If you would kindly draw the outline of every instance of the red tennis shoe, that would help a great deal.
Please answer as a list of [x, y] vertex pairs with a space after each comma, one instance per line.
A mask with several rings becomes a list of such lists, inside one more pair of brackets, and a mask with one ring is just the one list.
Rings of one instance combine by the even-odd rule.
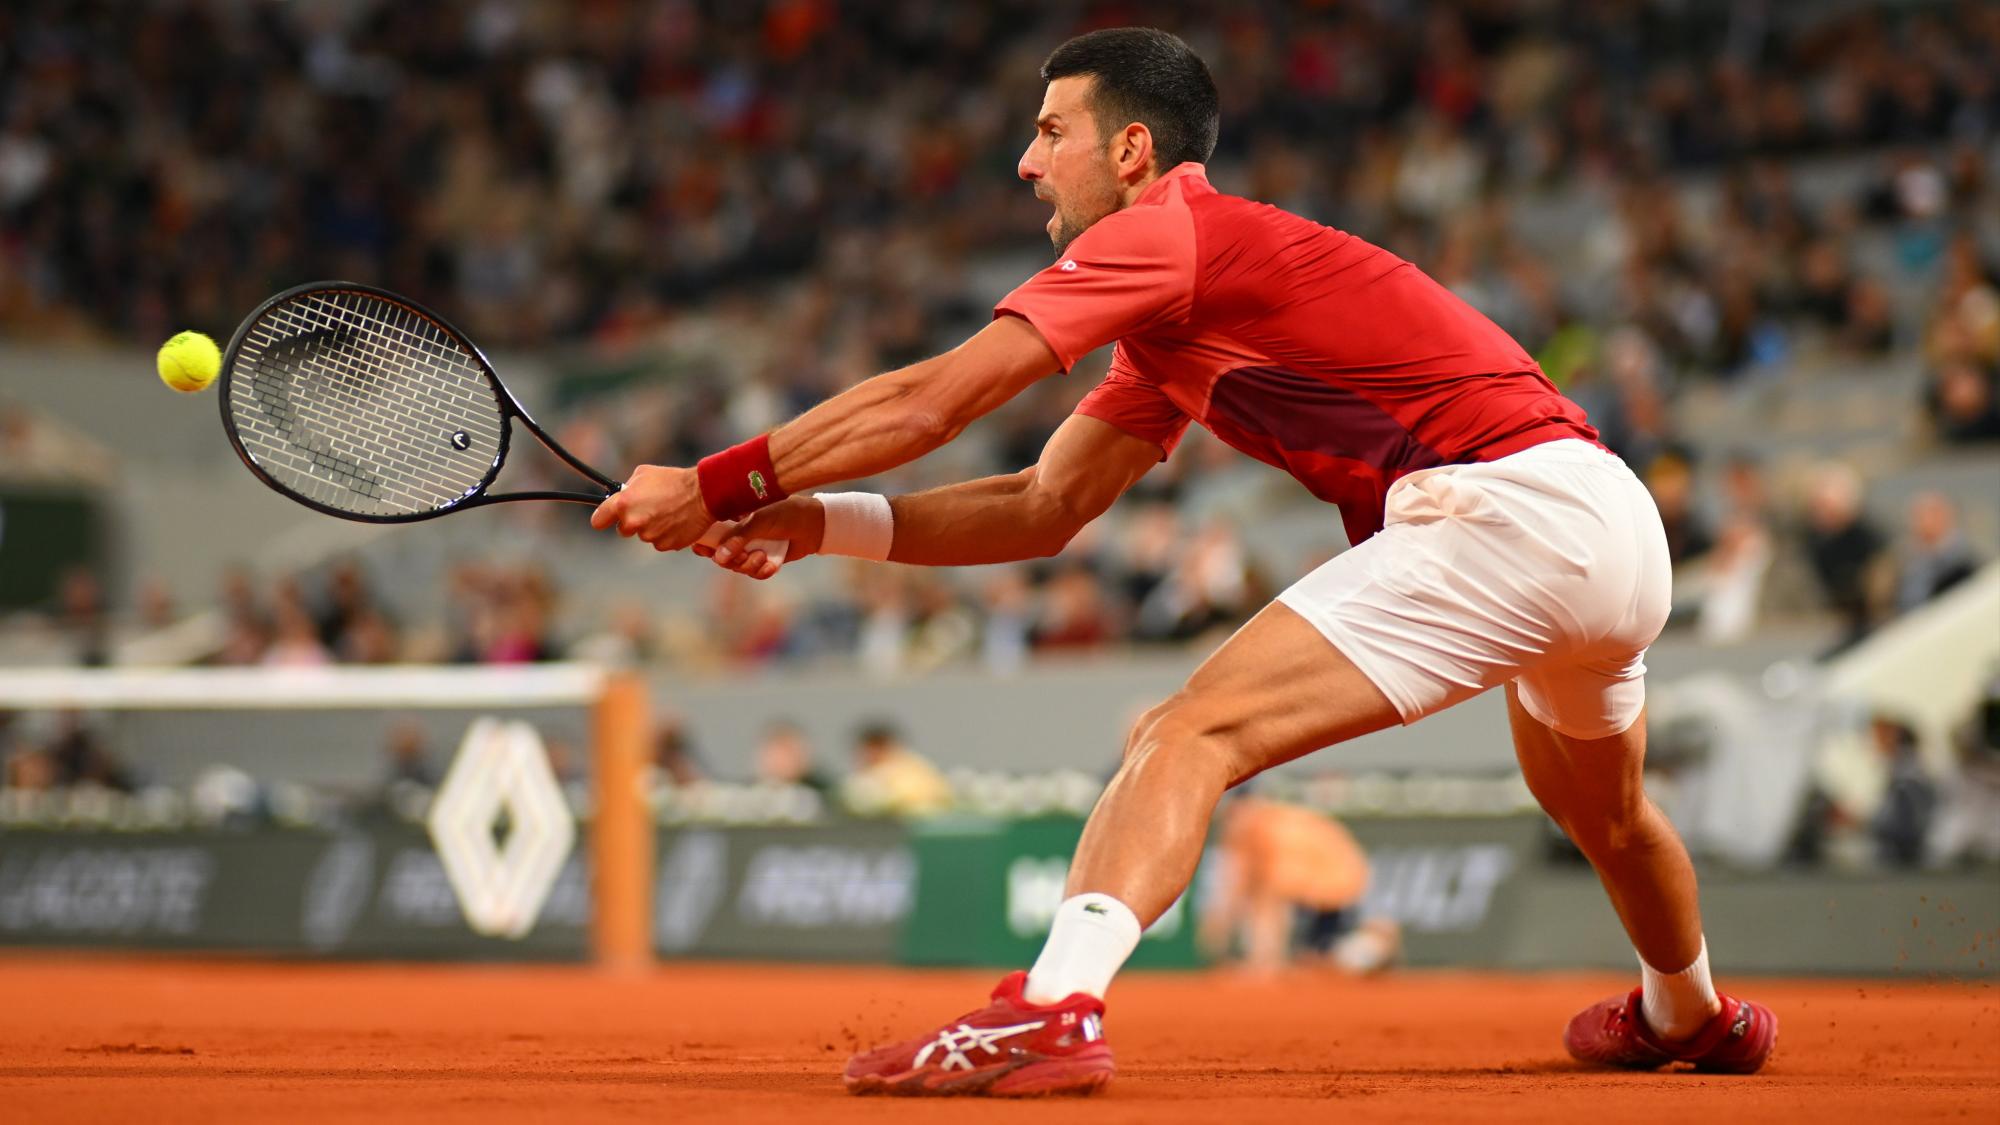
[[986, 1007], [967, 1014], [929, 1034], [852, 1056], [842, 1076], [849, 1093], [864, 1094], [1028, 1096], [1093, 1093], [1110, 1081], [1114, 1059], [1102, 1032], [1103, 1003], [1096, 998], [1080, 992], [1052, 1005], [1031, 1004], [1022, 996], [1027, 974], [1018, 970], [1001, 979]]
[[1719, 997], [1722, 1008], [1698, 1033], [1684, 1041], [1663, 1041], [1645, 1024], [1641, 1005], [1643, 989], [1635, 988], [1626, 998], [1610, 998], [1582, 1011], [1568, 1023], [1564, 1043], [1573, 1057], [1582, 1062], [1615, 1067], [1651, 1070], [1676, 1062], [1692, 1063], [1696, 1070], [1716, 1073], [1749, 1074], [1763, 1066], [1773, 1051], [1777, 1035], [1777, 1017], [1765, 1006], [1724, 995]]

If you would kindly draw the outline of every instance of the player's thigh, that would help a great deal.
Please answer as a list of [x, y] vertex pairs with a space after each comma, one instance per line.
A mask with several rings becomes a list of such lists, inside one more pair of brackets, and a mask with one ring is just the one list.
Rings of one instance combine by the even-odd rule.
[[1314, 627], [1285, 605], [1273, 602], [1242, 627], [1195, 671], [1183, 688], [1140, 719], [1133, 732], [1132, 751], [1154, 746], [1199, 744], [1202, 753], [1217, 757], [1225, 766], [1232, 783], [1315, 750], [1392, 725], [1400, 719], [1397, 709], [1362, 671]]

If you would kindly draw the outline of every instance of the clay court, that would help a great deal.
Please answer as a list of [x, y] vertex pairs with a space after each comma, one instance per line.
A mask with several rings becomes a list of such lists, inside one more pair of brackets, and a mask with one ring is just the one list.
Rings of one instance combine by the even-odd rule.
[[986, 973], [682, 964], [624, 977], [582, 968], [338, 966], [184, 960], [5, 957], [0, 966], [0, 1120], [25, 1122], [402, 1121], [897, 1122], [901, 1121], [1300, 1122], [1301, 1116], [1359, 1122], [1701, 1121], [1725, 1110], [1733, 1121], [1989, 1121], [2000, 1108], [2000, 990], [1988, 983], [1760, 981], [1745, 990], [1773, 1004], [1784, 1021], [1778, 1057], [1763, 1075], [1742, 1079], [1582, 1072], [1564, 1058], [1557, 1036], [1571, 1010], [1628, 982], [1605, 975], [1492, 976], [1430, 972], [1359, 981], [1302, 973], [1262, 982], [1221, 975], [1130, 974], [1114, 988], [1111, 1031], [1122, 1069], [1107, 1097], [1028, 1103], [862, 1099], [843, 1095], [836, 1074], [849, 1048], [971, 1006], [990, 982]]

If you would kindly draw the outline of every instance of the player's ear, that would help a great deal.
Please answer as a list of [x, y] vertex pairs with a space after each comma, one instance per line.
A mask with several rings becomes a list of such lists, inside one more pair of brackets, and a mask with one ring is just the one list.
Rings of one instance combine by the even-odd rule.
[[1154, 158], [1153, 140], [1148, 127], [1139, 121], [1126, 125], [1112, 146], [1112, 154], [1120, 179], [1135, 180], [1145, 175]]

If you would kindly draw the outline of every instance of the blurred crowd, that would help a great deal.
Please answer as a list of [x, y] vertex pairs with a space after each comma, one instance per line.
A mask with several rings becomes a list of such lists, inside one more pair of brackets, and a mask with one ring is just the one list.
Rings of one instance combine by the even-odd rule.
[[[588, 463], [687, 463], [860, 379], [938, 350], [984, 318], [996, 275], [1017, 279], [1041, 260], [1043, 207], [1012, 175], [1040, 95], [1039, 58], [1066, 36], [1099, 24], [1147, 21], [1181, 32], [1212, 64], [1224, 99], [1217, 183], [1353, 231], [1415, 261], [1519, 337], [1661, 498], [1683, 578], [1679, 618], [1722, 640], [1746, 635], [1762, 606], [1789, 598], [1839, 614], [1846, 642], [1947, 586], [1974, 562], [1948, 497], [1872, 513], [1853, 470], [1829, 465], [1792, 481], [1748, 450], [1723, 462], [1675, 419], [1682, 394], [1816, 365], [1922, 365], [1921, 414], [1940, 443], [2000, 443], [2000, 196], [1993, 179], [2000, 106], [2000, 5], [1972, 2], [1835, 6], [1502, 0], [1393, 4], [876, 3], [854, 0], [554, 4], [511, 0], [117, 4], [32, 0], [0, 8], [0, 329], [12, 336], [153, 341], [182, 326], [223, 334], [266, 293], [317, 276], [374, 281], [437, 305], [489, 346], [539, 347], [562, 376], [557, 436]], [[1091, 536], [1050, 564], [947, 578], [873, 567], [814, 597], [726, 582], [680, 620], [632, 603], [577, 621], [537, 567], [460, 565], [425, 620], [399, 620], [354, 566], [304, 578], [231, 576], [220, 600], [228, 632], [205, 657], [225, 662], [537, 659], [566, 652], [727, 664], [850, 654], [883, 671], [975, 658], [1005, 669], [1037, 651], [1195, 638], [1240, 621], [1309, 559], [1261, 560], [1205, 485], [1240, 459], [1199, 435], [1148, 481], [1117, 537]], [[1068, 378], [1045, 381], [952, 448], [878, 485], [910, 487], [1029, 464], [1103, 359]], [[83, 635], [102, 612], [79, 587], [60, 612]], [[151, 596], [140, 617], [173, 616]]]
[[[0, 14], [0, 214], [6, 218], [4, 307], [11, 323], [157, 336], [181, 323], [224, 328], [266, 293], [310, 275], [366, 277], [458, 310], [479, 337], [500, 342], [631, 339], [672, 324], [678, 307], [781, 277], [811, 276], [815, 297], [750, 312], [797, 343], [782, 378], [841, 354], [823, 345], [853, 336], [873, 368], [918, 343], [967, 251], [1032, 242], [1042, 214], [1009, 176], [1038, 98], [1037, 61], [1058, 41], [1088, 27], [1142, 18], [1184, 33], [1210, 60], [1225, 98], [1220, 164], [1262, 197], [1382, 238], [1458, 285], [1505, 288], [1512, 326], [1533, 338], [1557, 330], [1565, 295], [1508, 236], [1508, 195], [1579, 182], [1605, 190], [1622, 220], [1592, 252], [1618, 258], [1628, 313], [1680, 351], [1728, 369], [1754, 354], [1765, 317], [1796, 311], [1838, 330], [1856, 350], [1880, 349], [1890, 332], [1883, 288], [1844, 258], [1840, 237], [1865, 220], [1941, 220], [1976, 206], [1989, 188], [1979, 149], [1999, 104], [2000, 18], [1989, 3], [1853, 6], [1816, 19], [1783, 5], [1483, 0], [1430, 4], [1157, 4], [1140, 11], [1102, 2], [917, 5], [834, 0], [553, 4], [516, 0], [262, 4], [228, 0], [151, 5], [29, 0]], [[1818, 216], [1799, 209], [1787, 161], [1903, 145], [1865, 197]], [[1687, 169], [1726, 173], [1719, 215], [1695, 225], [1679, 206], [1668, 175]], [[813, 302], [867, 313], [835, 327], [811, 323]]]
[[1884, 712], [1868, 717], [1866, 739], [1885, 777], [1878, 800], [1866, 807], [1837, 799], [1822, 785], [1815, 785], [1807, 795], [1783, 857], [1787, 862], [1809, 866], [1825, 862], [1858, 865], [1872, 862], [1886, 867], [1915, 868], [1968, 859], [2000, 863], [2000, 669], [1996, 669], [1973, 708], [1950, 730], [1951, 770], [1942, 774], [1920, 753], [1918, 733], [1906, 717]]
[[1986, 560], [1967, 540], [1959, 507], [1951, 497], [1935, 489], [1916, 492], [1895, 514], [1870, 510], [1863, 476], [1846, 463], [1832, 462], [1813, 467], [1798, 485], [1799, 503], [1780, 503], [1761, 463], [1747, 455], [1732, 456], [1723, 467], [1719, 503], [1705, 507], [1697, 501], [1688, 464], [1671, 453], [1655, 461], [1647, 477], [1663, 516], [1676, 573], [1674, 612], [1669, 624], [1692, 627], [1706, 640], [1724, 644], [1748, 638], [1760, 621], [1788, 612], [1830, 611], [1838, 626], [1827, 656], [1848, 648], [1882, 625], [1933, 600], [1973, 575]]
[[[512, 664], [566, 659], [690, 670], [744, 670], [780, 664], [850, 664], [877, 676], [917, 675], [960, 664], [1006, 675], [1037, 659], [1158, 645], [1210, 646], [1268, 602], [1281, 582], [1223, 513], [1193, 523], [1166, 493], [1134, 499], [1113, 532], [1093, 526], [1052, 560], [977, 569], [971, 582], [949, 572], [848, 559], [813, 560], [805, 566], [834, 568], [832, 579], [813, 590], [714, 572], [701, 595], [688, 603], [623, 595], [596, 612], [566, 612], [560, 582], [542, 563], [462, 560], [447, 568], [441, 586], [385, 593], [385, 581], [359, 556], [343, 556], [320, 568], [262, 578], [242, 566], [223, 573], [211, 604], [182, 606], [158, 578], [140, 583], [133, 611], [115, 622], [102, 587], [88, 571], [71, 572], [43, 629], [59, 638], [52, 648], [76, 664], [193, 663], [223, 666], [425, 663]], [[1943, 491], [1919, 490], [1894, 509], [1870, 504], [1862, 475], [1838, 461], [1815, 466], [1795, 485], [1803, 500], [1785, 501], [1764, 465], [1748, 454], [1728, 458], [1714, 502], [1697, 494], [1687, 460], [1665, 453], [1646, 475], [1661, 508], [1676, 576], [1670, 630], [1686, 629], [1714, 644], [1741, 642], [1770, 620], [1832, 620], [1831, 656], [1972, 577], [1989, 559], [1969, 542], [1959, 504]]]
[[[874, 718], [855, 725], [833, 749], [790, 717], [771, 717], [745, 745], [705, 745], [671, 709], [656, 719], [645, 785], [656, 818], [663, 824], [812, 824], [847, 818], [922, 819], [955, 812], [1004, 817], [1083, 816], [1095, 804], [1112, 763], [1035, 773], [941, 766], [892, 722]], [[372, 778], [353, 786], [306, 785], [258, 776], [223, 758], [172, 784], [130, 765], [117, 753], [120, 737], [138, 737], [100, 713], [0, 711], [0, 827], [168, 829], [190, 825], [328, 827], [377, 819], [422, 821], [444, 778], [456, 736], [452, 725], [389, 713]], [[1852, 869], [1941, 867], [2000, 862], [2000, 667], [1985, 689], [1951, 729], [1951, 770], [1943, 775], [1918, 752], [1918, 736], [1905, 718], [1886, 713], [1871, 716], [1864, 734], [1884, 773], [1882, 792], [1865, 803], [1842, 799], [1815, 783], [1783, 814], [1793, 819], [1779, 863]], [[1330, 815], [1511, 815], [1535, 811], [1534, 801], [1516, 775], [1322, 774], [1261, 778], [1257, 795]], [[1698, 791], [1703, 762], [1702, 737], [1669, 722], [1648, 762], [1648, 788], [1680, 817], [1696, 811], [1683, 797]], [[558, 732], [543, 735], [552, 774], [579, 816], [593, 808], [588, 757]], [[1551, 854], [1574, 861], [1580, 857], [1552, 830]]]

